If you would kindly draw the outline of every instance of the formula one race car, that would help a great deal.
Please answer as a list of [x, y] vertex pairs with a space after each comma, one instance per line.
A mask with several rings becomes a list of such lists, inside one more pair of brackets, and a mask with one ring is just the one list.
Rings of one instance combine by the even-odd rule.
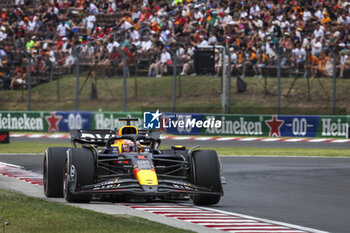
[[[169, 149], [159, 150], [160, 141], [160, 133], [137, 129], [129, 123], [134, 119], [126, 118], [127, 124], [118, 130], [71, 130], [71, 141], [74, 147], [56, 147], [48, 148], [45, 153], [43, 167], [44, 192], [47, 197], [63, 197], [69, 202], [89, 202], [93, 196], [108, 198], [144, 198], [144, 200], [165, 199], [180, 199], [184, 197], [191, 197], [195, 205], [212, 205], [218, 203], [223, 193], [220, 174], [221, 167], [219, 158], [216, 152], [212, 150], [196, 150], [197, 146], [188, 150], [183, 146], [173, 146]], [[77, 143], [82, 145], [77, 148]]]

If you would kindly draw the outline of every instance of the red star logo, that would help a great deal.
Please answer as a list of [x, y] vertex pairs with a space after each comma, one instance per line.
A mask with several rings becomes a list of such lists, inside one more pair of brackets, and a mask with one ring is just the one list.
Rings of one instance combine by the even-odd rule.
[[53, 112], [52, 111], [51, 116], [47, 117], [45, 117], [47, 121], [49, 124], [49, 130], [47, 131], [52, 132], [58, 132], [58, 124], [60, 121], [62, 117], [63, 116], [55, 116], [55, 112]]
[[265, 122], [268, 126], [270, 129], [270, 131], [269, 136], [272, 137], [280, 137], [280, 129], [281, 125], [285, 122], [282, 120], [277, 120], [277, 116], [275, 115], [274, 115], [271, 121], [265, 121]]

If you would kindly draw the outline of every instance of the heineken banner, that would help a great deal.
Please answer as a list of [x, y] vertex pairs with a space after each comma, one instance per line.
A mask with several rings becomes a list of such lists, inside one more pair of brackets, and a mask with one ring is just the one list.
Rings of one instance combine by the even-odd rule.
[[50, 116], [50, 112], [0, 112], [0, 130], [19, 131], [31, 131], [48, 132], [49, 124], [46, 118]]
[[319, 120], [320, 122], [318, 128], [317, 135], [315, 136], [320, 137], [347, 137], [347, 134], [349, 134], [350, 120], [350, 116], [320, 116]]
[[216, 120], [220, 120], [223, 124], [218, 128], [214, 127], [206, 128], [202, 128], [201, 134], [204, 135], [249, 136], [282, 137], [346, 137], [348, 130], [350, 118], [346, 116], [298, 116], [276, 115], [204, 115], [207, 119], [212, 118]]
[[[338, 137], [345, 138], [349, 134], [350, 116], [305, 116], [271, 115], [242, 115], [220, 114], [200, 114], [178, 113], [162, 113], [160, 125], [163, 132], [171, 134], [194, 135], [209, 135], [213, 136], [218, 135], [226, 136], [281, 137]], [[139, 119], [130, 123], [139, 128], [143, 128], [143, 114], [140, 112], [94, 112], [74, 111], [34, 112], [0, 111], [0, 131], [60, 132], [67, 132], [71, 129], [113, 129], [122, 127], [126, 123], [118, 121], [119, 118], [129, 117]], [[153, 120], [152, 116], [149, 120]]]
[[240, 115], [223, 115], [215, 116], [207, 115], [206, 118], [214, 118], [222, 121], [222, 128], [211, 128], [204, 130], [203, 128], [202, 134], [216, 135], [214, 134], [223, 135], [248, 136], [259, 136], [282, 137], [315, 137], [317, 133], [318, 121], [319, 117], [313, 116], [287, 116], [265, 115], [248, 115], [244, 116]]
[[142, 127], [142, 122], [141, 113], [117, 113], [95, 112], [69, 111], [44, 112], [26, 112], [4, 111], [0, 113], [0, 130], [17, 131], [44, 132], [67, 132], [71, 129], [111, 129], [118, 128], [125, 124], [125, 122], [118, 122], [118, 118], [125, 117], [134, 117], [138, 118], [138, 121], [132, 123], [138, 127]]

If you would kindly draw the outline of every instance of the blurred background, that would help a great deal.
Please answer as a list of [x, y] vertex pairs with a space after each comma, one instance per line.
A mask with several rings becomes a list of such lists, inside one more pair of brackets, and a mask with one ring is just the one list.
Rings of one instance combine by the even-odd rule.
[[292, 114], [345, 115], [349, 107], [350, 67], [349, 52], [350, 4], [345, 1], [222, 1], [150, 0], [146, 1], [86, 0], [45, 1], [37, 0], [5, 0], [0, 3], [1, 14], [0, 21], [0, 76], [0, 110], [68, 110], [139, 111], [160, 109], [162, 111], [255, 114]]

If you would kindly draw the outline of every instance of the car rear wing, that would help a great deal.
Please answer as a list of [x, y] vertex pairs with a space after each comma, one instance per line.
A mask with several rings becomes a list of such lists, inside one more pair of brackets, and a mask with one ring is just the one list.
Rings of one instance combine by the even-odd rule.
[[84, 130], [80, 129], [78, 130], [70, 130], [71, 143], [72, 142], [75, 146], [75, 143], [86, 144], [93, 144], [99, 146], [105, 146], [108, 139], [116, 135], [115, 131], [111, 130]]

